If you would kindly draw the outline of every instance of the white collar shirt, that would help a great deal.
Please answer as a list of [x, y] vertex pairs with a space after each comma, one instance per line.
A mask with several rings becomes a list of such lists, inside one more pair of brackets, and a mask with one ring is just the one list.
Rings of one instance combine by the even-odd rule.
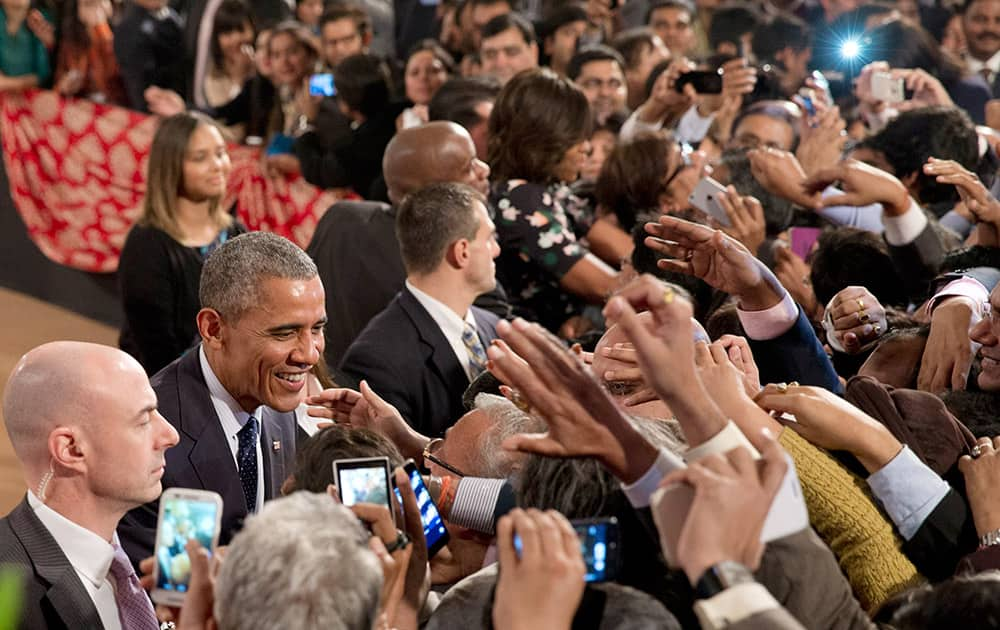
[[[114, 557], [114, 548], [110, 543], [91, 531], [73, 522], [44, 504], [33, 492], [28, 490], [28, 502], [35, 515], [50, 533], [70, 563], [87, 593], [91, 599], [106, 630], [120, 630], [121, 626], [114, 585], [109, 573]], [[117, 543], [117, 533], [112, 540]]]
[[[239, 432], [248, 422], [251, 415], [242, 409], [236, 401], [220, 382], [209, 364], [203, 346], [199, 346], [199, 358], [204, 378], [210, 394], [210, 398], [226, 438], [234, 463], [238, 472]], [[257, 469], [257, 483], [256, 504], [251, 512], [256, 513], [261, 510], [264, 500], [264, 477], [263, 458], [261, 446], [262, 418], [262, 407], [258, 407], [252, 414], [258, 421], [259, 432], [256, 447]]]
[[404, 284], [435, 322], [450, 345], [456, 357], [470, 381], [478, 374], [472, 363], [470, 356], [462, 337], [466, 324], [470, 324], [478, 333], [478, 329], [471, 308], [467, 310], [464, 319], [453, 310], [441, 302], [415, 287], [407, 280]]

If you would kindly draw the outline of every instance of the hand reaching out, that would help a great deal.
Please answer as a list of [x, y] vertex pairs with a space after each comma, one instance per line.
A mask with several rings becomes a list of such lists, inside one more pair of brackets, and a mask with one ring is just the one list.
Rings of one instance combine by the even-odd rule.
[[360, 392], [346, 388], [332, 388], [307, 398], [306, 403], [310, 406], [307, 413], [311, 416], [326, 419], [349, 426], [369, 429], [385, 436], [396, 445], [404, 456], [418, 458], [420, 452], [429, 439], [413, 430], [406, 422], [395, 407], [384, 400], [368, 385], [367, 381], [362, 380], [360, 384]]
[[657, 457], [657, 450], [639, 434], [579, 358], [540, 326], [518, 319], [512, 324], [502, 320], [496, 328], [502, 340], [492, 344], [487, 351], [490, 371], [507, 385], [517, 390], [525, 405], [548, 423], [547, 432], [540, 434], [521, 434], [507, 439], [503, 444], [504, 448], [554, 457], [595, 457], [623, 482], [632, 483], [648, 470]]
[[813, 175], [825, 169], [835, 166], [841, 160], [844, 147], [847, 139], [845, 131], [846, 127], [845, 121], [841, 118], [838, 106], [821, 110], [812, 120], [810, 124], [802, 126], [800, 142], [795, 154], [807, 175]]
[[977, 532], [981, 536], [1000, 528], [1000, 486], [996, 483], [1000, 475], [1000, 438], [981, 437], [976, 441], [980, 455], [974, 458], [964, 454], [959, 461], [959, 468], [965, 480], [966, 492]]
[[930, 330], [922, 359], [917, 381], [918, 389], [936, 394], [948, 390], [965, 390], [973, 359], [973, 355], [969, 333], [973, 315], [979, 309], [971, 300], [963, 297], [952, 297], [936, 305], [932, 313]]
[[790, 414], [795, 417], [794, 423], [778, 417], [781, 422], [814, 444], [822, 448], [847, 451], [855, 455], [863, 466], [871, 473], [878, 471], [897, 455], [902, 446], [886, 427], [846, 401], [827, 390], [818, 387], [780, 384], [766, 386], [756, 400], [757, 404], [767, 411]]
[[731, 225], [727, 227], [719, 226], [725, 233], [739, 241], [752, 253], [756, 253], [766, 238], [766, 221], [761, 203], [755, 198], [751, 196], [741, 196], [733, 186], [728, 186], [726, 192], [716, 197], [730, 221]]
[[810, 279], [811, 270], [810, 266], [788, 247], [776, 247], [774, 273], [785, 288], [813, 321], [817, 321], [823, 315], [823, 310], [816, 297]]
[[832, 335], [847, 354], [856, 354], [887, 331], [888, 325], [884, 308], [876, 297], [867, 288], [860, 286], [849, 286], [839, 292], [832, 298], [827, 314], [833, 329], [827, 328], [827, 336]]
[[795, 154], [768, 147], [750, 150], [747, 154], [750, 160], [752, 174], [766, 191], [788, 200], [805, 209], [816, 209], [820, 207], [820, 192], [811, 192], [806, 189], [807, 174]]
[[645, 245], [672, 258], [658, 260], [660, 268], [696, 276], [717, 289], [737, 297], [745, 310], [764, 310], [780, 302], [784, 295], [784, 290], [771, 272], [741, 243], [717, 230], [668, 215], [660, 216], [658, 223], [646, 223], [645, 230], [653, 236], [645, 238]]
[[910, 210], [911, 200], [906, 187], [894, 176], [880, 169], [856, 160], [843, 160], [837, 166], [817, 172], [804, 183], [808, 192], [819, 192], [836, 182], [840, 182], [843, 194], [826, 197], [820, 201], [822, 208], [841, 205], [856, 206], [864, 206], [877, 203], [882, 204], [885, 214], [889, 216], [900, 216]]

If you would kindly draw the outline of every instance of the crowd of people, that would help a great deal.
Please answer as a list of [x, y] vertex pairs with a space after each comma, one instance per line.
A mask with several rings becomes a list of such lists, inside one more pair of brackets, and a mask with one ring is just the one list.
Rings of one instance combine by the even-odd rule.
[[[207, 628], [995, 628], [1000, 620], [1000, 296], [1000, 0], [908, 1], [545, 0], [184, 0], [0, 1], [0, 92], [44, 88], [161, 117], [148, 157], [145, 201], [120, 254], [119, 277], [124, 320], [118, 349], [71, 341], [48, 342], [23, 356], [3, 390], [3, 420], [29, 492], [0, 523], [0, 564], [17, 567], [18, 628]], [[325, 211], [306, 249], [272, 233], [248, 231], [225, 203], [232, 143], [258, 146], [266, 170], [352, 193]], [[205, 490], [220, 498], [215, 535], [206, 515], [182, 550], [184, 528], [171, 525], [171, 586], [184, 594], [166, 603], [156, 583], [162, 492]], [[364, 477], [388, 505], [342, 502], [334, 463], [365, 458], [387, 461], [396, 494]], [[444, 546], [427, 541], [425, 494], [434, 502], [449, 536]]]

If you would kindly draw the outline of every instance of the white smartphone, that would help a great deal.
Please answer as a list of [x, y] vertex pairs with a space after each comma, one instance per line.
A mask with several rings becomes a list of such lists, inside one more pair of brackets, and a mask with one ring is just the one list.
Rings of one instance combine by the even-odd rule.
[[394, 511], [390, 501], [392, 489], [388, 457], [374, 457], [372, 458], [346, 459], [334, 460], [333, 465], [334, 479], [342, 504], [348, 506], [360, 503], [371, 503], [385, 506], [394, 517]]
[[220, 531], [223, 506], [222, 497], [215, 492], [182, 488], [169, 488], [161, 495], [154, 555], [156, 559], [154, 570], [154, 588], [150, 596], [154, 602], [170, 606], [178, 607], [183, 605], [190, 578], [191, 564], [185, 546], [192, 537], [211, 552], [215, 549]]
[[872, 97], [878, 100], [888, 103], [897, 103], [905, 100], [905, 91], [904, 80], [901, 78], [894, 78], [890, 72], [874, 72], [871, 77], [871, 89]]
[[[763, 525], [760, 536], [761, 542], [765, 543], [776, 540], [800, 531], [809, 526], [809, 518], [793, 463], [790, 456], [785, 454], [788, 465], [788, 469]], [[664, 557], [669, 566], [676, 566], [676, 552], [678, 539], [694, 498], [694, 488], [685, 484], [675, 484], [655, 490], [651, 498], [652, 514], [660, 535], [660, 542]]]
[[731, 227], [731, 222], [725, 210], [718, 202], [718, 195], [726, 192], [726, 187], [710, 177], [705, 177], [699, 181], [689, 198], [691, 205], [713, 218], [725, 227]]

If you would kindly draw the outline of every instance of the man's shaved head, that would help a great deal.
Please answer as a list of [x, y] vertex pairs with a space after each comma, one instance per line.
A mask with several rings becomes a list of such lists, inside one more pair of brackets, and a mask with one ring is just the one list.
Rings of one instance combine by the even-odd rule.
[[19, 361], [9, 377], [3, 396], [3, 416], [8, 434], [17, 456], [29, 470], [38, 465], [47, 466], [47, 441], [50, 433], [56, 426], [71, 424], [81, 426], [100, 412], [102, 399], [114, 388], [124, 386], [126, 382], [123, 377], [141, 367], [132, 357], [115, 348], [91, 343], [68, 341], [59, 341], [42, 345], [26, 353]]
[[389, 199], [395, 204], [400, 203], [405, 196], [432, 183], [466, 183], [484, 194], [489, 170], [487, 166], [476, 158], [475, 146], [467, 130], [456, 123], [445, 121], [434, 121], [420, 126], [399, 131], [388, 144], [383, 158], [383, 170], [388, 190]]

